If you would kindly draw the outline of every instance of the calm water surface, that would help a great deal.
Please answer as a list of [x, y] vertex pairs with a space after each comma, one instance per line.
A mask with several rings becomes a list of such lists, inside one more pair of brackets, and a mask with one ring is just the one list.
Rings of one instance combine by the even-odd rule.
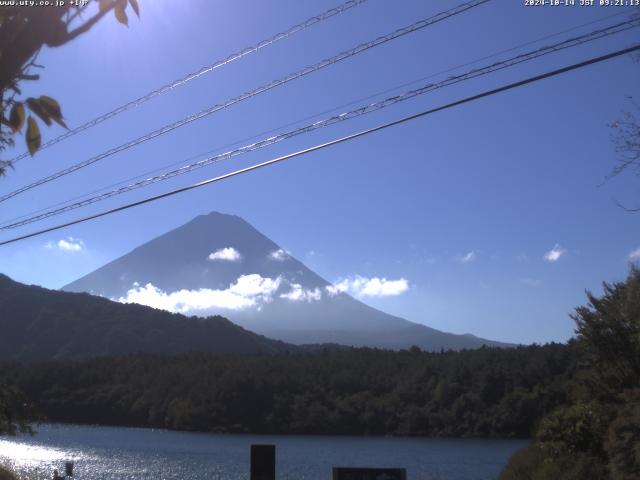
[[336, 437], [312, 436], [272, 436], [184, 433], [161, 430], [65, 425], [40, 425], [36, 436], [0, 437], [0, 463], [9, 464], [18, 471], [28, 474], [30, 478], [42, 480], [50, 478], [54, 467], [64, 471], [64, 460], [74, 460], [76, 480], [148, 480], [249, 480], [249, 446], [254, 443], [273, 443], [277, 449], [277, 477], [282, 480], [328, 480], [331, 476], [331, 466], [406, 467], [408, 480], [495, 480], [511, 454], [526, 445], [526, 440], [494, 440]]

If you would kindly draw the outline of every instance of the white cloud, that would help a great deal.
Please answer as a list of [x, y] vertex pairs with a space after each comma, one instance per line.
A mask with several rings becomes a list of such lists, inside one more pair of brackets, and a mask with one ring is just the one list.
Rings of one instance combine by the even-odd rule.
[[45, 248], [50, 249], [58, 248], [60, 250], [68, 252], [79, 252], [84, 250], [85, 248], [84, 242], [80, 239], [75, 238], [71, 237], [67, 237], [66, 239], [62, 239], [55, 243], [50, 241], [45, 244]]
[[326, 286], [325, 288], [330, 296], [334, 296], [339, 294], [348, 292], [348, 285], [345, 283], [343, 283], [347, 281], [342, 281], [336, 283], [332, 285]]
[[629, 253], [628, 258], [631, 261], [635, 261], [640, 260], [640, 247], [636, 249]]
[[473, 250], [463, 255], [457, 255], [456, 260], [460, 263], [464, 264], [472, 262], [476, 260], [477, 258], [477, 252]]
[[388, 280], [384, 278], [375, 277], [371, 278], [363, 277], [359, 275], [355, 275], [354, 277], [346, 278], [326, 287], [327, 292], [333, 296], [342, 293], [348, 293], [357, 297], [366, 297], [393, 296], [405, 293], [408, 289], [408, 283], [406, 279], [402, 278], [395, 280]]
[[282, 261], [287, 260], [290, 256], [289, 252], [283, 249], [279, 249], [270, 253], [269, 256], [270, 259], [278, 261]]
[[309, 302], [321, 300], [322, 296], [322, 291], [317, 287], [312, 290], [308, 289], [304, 289], [300, 284], [291, 283], [291, 290], [287, 293], [281, 294], [280, 297], [286, 299], [293, 301], [305, 301]]
[[567, 249], [563, 248], [557, 243], [551, 250], [545, 253], [543, 257], [545, 261], [553, 263], [558, 261], [561, 257], [567, 253]]
[[202, 289], [196, 290], [181, 290], [170, 293], [164, 292], [150, 283], [142, 287], [135, 284], [133, 288], [128, 291], [126, 296], [116, 300], [122, 303], [136, 303], [174, 312], [187, 313], [209, 310], [215, 308], [234, 310], [242, 310], [254, 307], [259, 309], [263, 304], [271, 302], [274, 294], [281, 285], [281, 276], [275, 279], [262, 277], [258, 274], [242, 275], [225, 290]]
[[209, 255], [208, 259], [212, 261], [229, 261], [233, 262], [238, 261], [242, 258], [241, 254], [235, 248], [231, 247], [228, 247], [217, 250]]

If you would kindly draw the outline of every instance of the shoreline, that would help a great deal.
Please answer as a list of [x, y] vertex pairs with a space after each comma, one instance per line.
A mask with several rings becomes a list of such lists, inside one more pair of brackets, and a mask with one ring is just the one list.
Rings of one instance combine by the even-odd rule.
[[448, 440], [505, 441], [531, 441], [533, 437], [497, 436], [439, 436], [405, 435], [385, 434], [387, 435], [369, 434], [310, 433], [259, 432], [186, 430], [173, 429], [162, 427], [143, 426], [137, 425], [107, 424], [57, 421], [45, 421], [37, 423], [32, 423], [33, 434], [26, 433], [14, 435], [0, 435], [0, 440], [23, 437], [38, 436], [38, 426], [58, 428], [59, 427], [80, 427], [114, 429], [142, 430], [166, 433], [226, 436], [251, 436], [268, 437], [272, 436], [285, 437], [305, 437], [324, 438], [333, 437], [349, 439], [399, 439], [416, 440], [420, 439], [444, 441]]

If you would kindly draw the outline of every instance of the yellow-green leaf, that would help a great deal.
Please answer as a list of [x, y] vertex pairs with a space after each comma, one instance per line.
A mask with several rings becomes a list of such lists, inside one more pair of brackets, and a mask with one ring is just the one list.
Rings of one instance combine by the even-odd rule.
[[37, 123], [35, 119], [30, 115], [28, 118], [27, 124], [26, 141], [29, 153], [33, 156], [41, 146], [41, 137], [40, 130]]
[[38, 101], [43, 110], [57, 123], [65, 128], [68, 128], [63, 120], [64, 118], [61, 112], [60, 106], [56, 100], [48, 96], [43, 95], [39, 97]]
[[39, 100], [31, 97], [29, 97], [26, 102], [30, 110], [38, 116], [47, 126], [51, 126], [51, 116], [48, 111], [44, 109]]
[[98, 6], [100, 13], [105, 12], [111, 10], [116, 3], [120, 3], [116, 0], [99, 0], [98, 5]]
[[121, 3], [114, 7], [114, 12], [116, 17], [119, 22], [127, 26], [128, 26], [128, 18], [125, 12], [126, 3], [123, 4]]
[[21, 103], [15, 103], [12, 108], [10, 115], [9, 121], [11, 129], [15, 133], [21, 130], [24, 123], [25, 118], [25, 114], [24, 105]]
[[130, 4], [139, 19], [140, 15], [139, 6], [137, 0], [129, 0], [129, 2]]
[[49, 113], [54, 117], [62, 117], [62, 116], [59, 104], [56, 100], [46, 95], [42, 95], [38, 99], [42, 107]]

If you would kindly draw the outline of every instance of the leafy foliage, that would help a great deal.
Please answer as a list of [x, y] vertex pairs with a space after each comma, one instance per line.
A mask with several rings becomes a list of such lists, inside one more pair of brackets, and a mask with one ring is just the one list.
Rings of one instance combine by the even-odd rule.
[[566, 386], [575, 364], [573, 349], [565, 345], [551, 344], [510, 349], [488, 348], [458, 352], [429, 353], [416, 348], [399, 352], [371, 349], [321, 350], [312, 354], [270, 355], [221, 355], [196, 353], [168, 356], [143, 354], [72, 361], [47, 362], [27, 365], [4, 364], [0, 370], [9, 382], [20, 387], [48, 419], [55, 421], [156, 427], [185, 430], [230, 432], [396, 435], [529, 437], [539, 418], [568, 401]]
[[[126, 10], [129, 5], [139, 17], [139, 7], [136, 0], [99, 0], [99, 7], [96, 13], [84, 21], [82, 15], [90, 7], [91, 1], [85, 4], [68, 2], [59, 6], [50, 5], [45, 8], [36, 8], [29, 6], [0, 6], [0, 152], [14, 145], [13, 137], [21, 132], [26, 120], [27, 127], [25, 138], [29, 154], [34, 155], [41, 146], [41, 133], [36, 118], [49, 127], [54, 122], [67, 129], [59, 103], [49, 96], [31, 97], [21, 100], [21, 82], [38, 80], [40, 75], [32, 73], [35, 68], [43, 68], [35, 62], [42, 47], [58, 47], [66, 44], [91, 28], [108, 13], [113, 10], [116, 18], [119, 22], [128, 25]], [[4, 175], [12, 162], [0, 159], [0, 176]], [[33, 114], [25, 118], [27, 108]]]
[[640, 105], [631, 97], [628, 98], [634, 109], [623, 112], [622, 117], [610, 125], [612, 132], [612, 138], [618, 159], [618, 163], [608, 177], [613, 177], [627, 170], [631, 169], [636, 170], [636, 174], [640, 175], [640, 124], [637, 115], [640, 111]]
[[606, 468], [599, 459], [591, 457], [587, 454], [580, 452], [576, 452], [570, 455], [563, 455], [552, 459], [542, 450], [538, 444], [533, 445], [513, 455], [499, 477], [499, 480], [511, 479], [524, 480], [607, 480]]
[[622, 403], [609, 427], [604, 446], [609, 459], [609, 466], [613, 478], [619, 480], [632, 480], [637, 479], [640, 469], [640, 389], [627, 390], [623, 395]]
[[12, 472], [1, 466], [0, 467], [0, 480], [18, 480], [18, 477]]
[[576, 323], [577, 347], [579, 366], [571, 389], [571, 405], [558, 409], [541, 421], [532, 445], [512, 458], [501, 476], [500, 480], [523, 479], [533, 480], [553, 478], [572, 479], [634, 480], [640, 477], [640, 270], [633, 267], [626, 281], [613, 284], [604, 284], [604, 293], [599, 299], [587, 291], [588, 305], [577, 308], [573, 317]]
[[640, 372], [640, 270], [633, 268], [626, 282], [603, 285], [604, 294], [600, 299], [587, 291], [588, 305], [577, 308], [573, 317], [577, 326], [576, 332], [581, 346], [584, 368], [590, 373], [589, 394], [611, 401], [623, 390], [639, 386]]
[[17, 433], [26, 433], [31, 431], [28, 420], [34, 418], [34, 413], [30, 405], [20, 391], [15, 386], [6, 384], [0, 382], [0, 434], [5, 434], [14, 435]]

